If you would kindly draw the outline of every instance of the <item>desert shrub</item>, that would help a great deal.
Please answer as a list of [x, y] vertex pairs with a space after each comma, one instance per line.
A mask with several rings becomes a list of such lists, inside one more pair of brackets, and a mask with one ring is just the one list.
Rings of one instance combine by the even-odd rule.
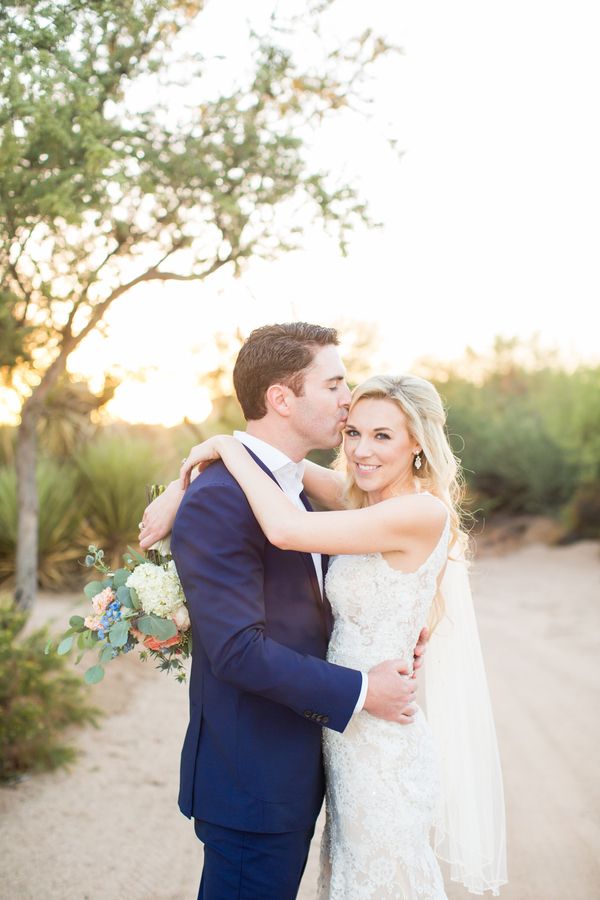
[[[62, 586], [76, 575], [77, 569], [73, 562], [84, 554], [86, 537], [82, 530], [83, 510], [78, 498], [78, 475], [74, 468], [47, 460], [39, 464], [37, 471], [37, 481], [39, 496], [39, 582], [42, 587], [53, 589]], [[13, 467], [2, 467], [0, 471], [0, 579], [10, 578], [14, 574], [17, 528], [16, 474]]]
[[127, 544], [136, 543], [139, 530], [138, 524], [147, 502], [146, 486], [160, 479], [163, 474], [162, 462], [154, 448], [144, 440], [113, 435], [102, 437], [86, 446], [77, 461], [80, 477], [80, 495], [88, 528], [86, 534], [91, 541], [104, 549], [108, 561], [113, 565], [119, 562]]
[[6, 425], [0, 425], [0, 466], [5, 466], [12, 465], [14, 461], [14, 454], [16, 438], [16, 428]]
[[573, 539], [600, 539], [600, 480], [580, 485], [565, 512], [565, 519], [568, 530], [569, 537]]
[[66, 765], [75, 758], [75, 750], [64, 741], [64, 730], [70, 726], [87, 723], [96, 724], [100, 712], [88, 704], [86, 689], [81, 679], [69, 671], [67, 658], [53, 653], [45, 655], [44, 650], [48, 637], [47, 629], [41, 629], [24, 636], [20, 635], [26, 620], [26, 615], [15, 610], [11, 603], [3, 599], [0, 603], [0, 781], [7, 781], [25, 772], [47, 770]]
[[509, 513], [544, 513], [557, 514], [571, 502], [578, 486], [600, 479], [600, 369], [581, 368], [573, 372], [548, 367], [529, 370], [503, 359], [477, 383], [451, 372], [437, 384], [448, 407], [448, 422], [454, 448], [462, 460], [472, 497], [487, 511], [497, 510]]

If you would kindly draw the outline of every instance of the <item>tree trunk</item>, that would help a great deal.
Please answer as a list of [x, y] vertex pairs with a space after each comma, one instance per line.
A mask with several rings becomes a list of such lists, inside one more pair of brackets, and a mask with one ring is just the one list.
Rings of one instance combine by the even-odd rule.
[[37, 440], [36, 428], [40, 412], [40, 406], [26, 402], [22, 410], [21, 423], [18, 430], [16, 459], [18, 526], [17, 537], [15, 602], [20, 609], [29, 610], [35, 601], [37, 590], [38, 550], [38, 530], [39, 516], [36, 474]]

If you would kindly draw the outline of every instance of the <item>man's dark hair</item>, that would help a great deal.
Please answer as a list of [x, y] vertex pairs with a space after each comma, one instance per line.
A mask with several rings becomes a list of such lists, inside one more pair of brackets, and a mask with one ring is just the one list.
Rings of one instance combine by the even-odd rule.
[[266, 415], [265, 393], [272, 384], [286, 384], [296, 396], [301, 396], [304, 388], [305, 371], [312, 363], [315, 354], [319, 348], [340, 343], [336, 329], [300, 322], [264, 326], [251, 332], [238, 354], [233, 373], [235, 391], [246, 420], [260, 420]]

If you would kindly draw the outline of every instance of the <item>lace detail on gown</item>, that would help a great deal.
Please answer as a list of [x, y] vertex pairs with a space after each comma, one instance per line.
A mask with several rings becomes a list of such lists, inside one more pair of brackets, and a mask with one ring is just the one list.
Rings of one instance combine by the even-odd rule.
[[[446, 900], [442, 876], [430, 843], [430, 831], [435, 815], [439, 792], [438, 764], [433, 739], [424, 715], [418, 708], [412, 725], [401, 725], [377, 719], [363, 711], [353, 717], [343, 734], [324, 728], [324, 757], [327, 776], [327, 819], [321, 847], [321, 867], [318, 898], [326, 900]], [[437, 588], [437, 580], [447, 560], [450, 523], [448, 518], [439, 542], [424, 564], [414, 573], [403, 573], [390, 567], [381, 554], [338, 556], [330, 564], [326, 583], [335, 621], [327, 658], [332, 662], [365, 671], [384, 659], [401, 658], [410, 661], [419, 634], [427, 619]]]

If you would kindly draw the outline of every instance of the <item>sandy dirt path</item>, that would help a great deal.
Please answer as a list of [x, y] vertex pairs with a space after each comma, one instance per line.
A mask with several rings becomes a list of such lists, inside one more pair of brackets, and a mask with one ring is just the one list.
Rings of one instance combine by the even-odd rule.
[[[598, 768], [600, 737], [599, 637], [600, 631], [600, 546], [592, 541], [561, 548], [533, 545], [501, 557], [480, 557], [473, 578], [478, 615], [502, 754], [508, 812], [509, 886], [501, 891], [503, 900], [589, 900], [600, 896], [600, 783]], [[98, 731], [90, 728], [75, 733], [80, 756], [71, 771], [34, 776], [13, 787], [0, 789], [0, 897], [12, 900], [194, 900], [202, 854], [190, 823], [178, 812], [176, 804], [179, 753], [187, 718], [187, 690], [131, 656], [118, 661], [94, 692], [97, 703], [108, 711]], [[56, 619], [58, 629], [74, 608], [71, 601], [45, 597], [36, 609], [36, 619]], [[320, 821], [299, 897], [303, 900], [314, 900]], [[459, 887], [447, 885], [450, 900], [472, 897]]]

